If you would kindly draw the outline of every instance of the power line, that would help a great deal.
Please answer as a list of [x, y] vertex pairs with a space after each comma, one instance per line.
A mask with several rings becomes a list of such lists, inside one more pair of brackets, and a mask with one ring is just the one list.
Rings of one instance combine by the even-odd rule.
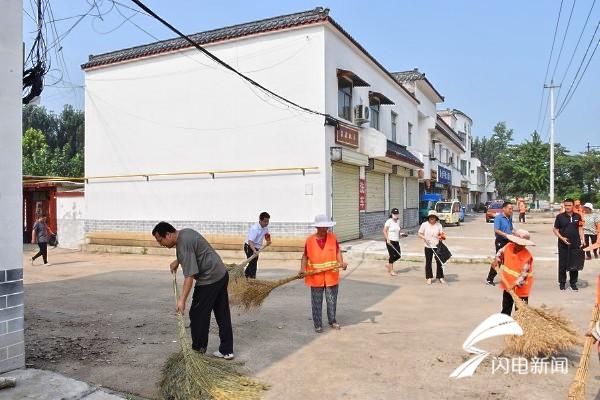
[[[561, 0], [557, 19], [554, 31], [553, 39], [550, 54], [548, 60], [545, 74], [543, 82], [544, 85], [546, 83], [551, 62], [555, 45], [556, 38], [560, 20], [562, 11], [563, 4], [564, 0]], [[538, 120], [536, 126], [539, 128], [542, 114], [542, 108], [544, 101], [545, 95], [545, 91], [542, 86], [540, 105], [538, 113]]]
[[578, 81], [573, 90], [570, 94], [565, 97], [565, 101], [562, 104], [557, 115], [558, 116], [565, 109], [575, 93], [585, 74], [592, 60], [597, 49], [600, 44], [600, 40], [598, 40], [591, 54], [581, 75], [580, 76]]
[[326, 120], [334, 120], [339, 123], [337, 119], [325, 113], [317, 111], [301, 105], [287, 98], [272, 91], [256, 81], [240, 72], [201, 46], [184, 34], [158, 15], [139, 0], [130, 0], [139, 7], [179, 36], [189, 43], [198, 50], [214, 61], [235, 74], [252, 85], [260, 89], [267, 94], [298, 109], [310, 114], [322, 116], [326, 118]]
[[600, 19], [591, 38], [587, 48], [584, 54], [574, 77], [565, 96], [565, 100], [559, 105], [557, 116], [560, 115], [572, 97], [572, 96], [583, 76], [598, 46], [598, 42], [589, 58], [581, 77], [579, 74], [586, 60], [587, 55], [596, 37], [597, 32], [600, 27]]
[[[584, 24], [574, 49], [572, 53], [566, 69], [560, 81], [560, 85], [562, 85], [571, 66], [577, 51], [582, 38], [587, 26], [596, 2], [596, 0], [593, 0], [593, 2], [588, 13]], [[560, 87], [557, 94], [557, 99], [559, 98], [561, 89]]]
[[562, 53], [566, 39], [569, 30], [570, 24], [576, 3], [576, 0], [573, 0], [573, 1], [569, 16], [562, 40], [562, 41], [559, 52], [557, 57], [555, 66], [552, 73], [551, 80], [554, 80], [555, 75], [559, 64]]

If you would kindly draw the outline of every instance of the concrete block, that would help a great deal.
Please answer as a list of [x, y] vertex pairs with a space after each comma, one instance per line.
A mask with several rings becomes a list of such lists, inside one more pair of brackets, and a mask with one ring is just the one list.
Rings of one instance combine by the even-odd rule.
[[18, 269], [14, 269], [6, 270], [6, 281], [11, 281], [22, 280], [23, 278], [23, 269], [21, 268], [16, 268]]
[[[11, 307], [24, 304], [23, 301], [23, 293], [19, 293], [19, 294], [8, 295], [6, 298], [7, 307]], [[2, 308], [1, 303], [0, 304], [0, 308]]]
[[[0, 333], [9, 333], [18, 331], [22, 331], [24, 328], [24, 319], [22, 318], [18, 318], [4, 322], [0, 325]], [[4, 324], [5, 328], [4, 332], [2, 332], [2, 324]]]
[[[19, 281], [6, 282], [0, 283], [0, 296], [23, 292], [23, 284], [22, 280], [17, 280]], [[0, 320], [2, 320], [1, 317]]]
[[21, 342], [7, 347], [8, 357], [9, 358], [15, 357], [21, 355], [25, 354], [24, 347], [24, 342]]
[[[24, 367], [25, 365], [25, 355], [23, 354], [12, 358], [8, 358], [0, 362], [0, 373], [2, 373]], [[23, 399], [27, 397], [10, 397], [10, 391], [13, 389], [4, 389], [2, 395], [7, 395], [7, 397], [1, 397], [4, 399]], [[33, 399], [41, 399], [44, 397], [28, 397]]]
[[15, 344], [23, 341], [23, 332], [21, 331], [16, 331], [18, 332], [5, 333], [7, 334], [0, 335], [0, 348], [4, 348]]
[[7, 308], [0, 310], [0, 321], [6, 321], [17, 318], [22, 318], [23, 316], [23, 305]]

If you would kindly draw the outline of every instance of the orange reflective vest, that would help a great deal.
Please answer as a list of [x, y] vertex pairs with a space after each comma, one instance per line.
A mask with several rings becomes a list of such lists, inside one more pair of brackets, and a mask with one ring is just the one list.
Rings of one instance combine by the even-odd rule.
[[[533, 285], [533, 259], [531, 253], [525, 248], [518, 252], [518, 253], [514, 251], [515, 244], [511, 242], [506, 245], [504, 249], [504, 260], [501, 271], [502, 275], [502, 282], [506, 281], [510, 288], [513, 287], [516, 294], [520, 297], [529, 297], [529, 294]], [[522, 272], [522, 268], [527, 263], [529, 263], [529, 268], [528, 275], [525, 279], [524, 283], [520, 286], [514, 286]], [[506, 289], [503, 282], [500, 286], [502, 290]]]
[[[333, 233], [328, 232], [326, 241], [323, 249], [318, 245], [316, 234], [308, 237], [305, 244], [307, 261], [306, 266], [306, 272], [317, 271], [322, 269], [326, 269], [334, 267], [338, 265], [337, 258], [337, 239]], [[305, 285], [312, 287], [336, 286], [339, 282], [339, 272], [336, 270], [317, 274], [305, 277]]]

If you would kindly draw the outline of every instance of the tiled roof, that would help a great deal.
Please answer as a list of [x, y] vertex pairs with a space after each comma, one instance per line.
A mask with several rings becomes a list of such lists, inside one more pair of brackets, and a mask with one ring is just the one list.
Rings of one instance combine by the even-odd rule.
[[388, 140], [387, 145], [387, 149], [386, 156], [392, 158], [400, 160], [419, 167], [423, 167], [424, 165], [418, 158], [403, 145], [401, 145], [392, 141]]
[[398, 81], [403, 83], [407, 82], [411, 82], [424, 79], [425, 78], [425, 74], [420, 72], [415, 68], [414, 70], [398, 72], [393, 72], [392, 75]]
[[[201, 45], [261, 33], [305, 25], [327, 20], [330, 9], [318, 7], [311, 10], [235, 25], [190, 35], [189, 37]], [[97, 55], [89, 55], [89, 61], [81, 66], [84, 69], [138, 58], [192, 47], [185, 39], [177, 37], [165, 40]]]
[[[394, 78], [394, 76], [347, 32], [329, 16], [329, 8], [317, 7], [311, 10], [254, 21], [189, 35], [192, 40], [201, 45], [253, 35], [322, 22], [329, 22], [380, 68], [384, 73], [397, 82], [400, 88], [418, 104], [419, 102], [413, 94]], [[144, 45], [124, 49], [98, 55], [90, 55], [88, 62], [81, 65], [81, 69], [86, 69], [158, 54], [175, 51], [191, 47], [185, 39], [177, 37]]]

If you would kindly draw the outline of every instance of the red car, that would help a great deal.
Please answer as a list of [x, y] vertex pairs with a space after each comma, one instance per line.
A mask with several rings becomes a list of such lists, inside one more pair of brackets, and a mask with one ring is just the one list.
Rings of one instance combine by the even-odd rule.
[[502, 213], [502, 202], [492, 202], [488, 207], [486, 213], [486, 222], [493, 222], [495, 218], [498, 214]]

